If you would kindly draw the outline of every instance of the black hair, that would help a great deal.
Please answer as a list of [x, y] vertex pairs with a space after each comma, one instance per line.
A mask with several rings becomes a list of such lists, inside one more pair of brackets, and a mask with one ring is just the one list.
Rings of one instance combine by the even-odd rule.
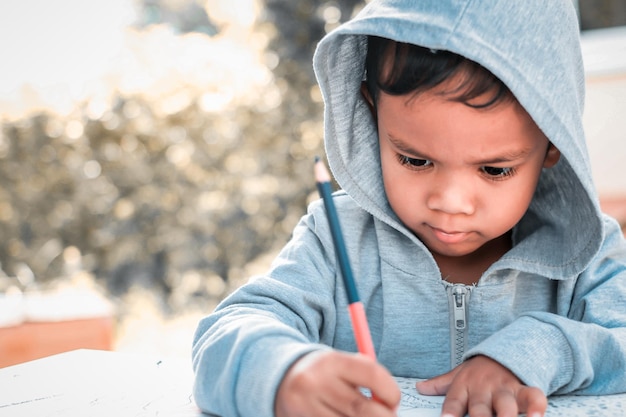
[[[368, 45], [366, 61], [366, 85], [374, 105], [376, 105], [380, 90], [391, 95], [418, 94], [430, 90], [446, 81], [458, 76], [458, 85], [439, 93], [453, 101], [460, 102], [474, 108], [486, 108], [508, 100], [514, 100], [514, 96], [502, 81], [481, 65], [462, 56], [445, 50], [434, 50], [411, 44], [398, 42], [388, 39], [375, 36], [368, 36]], [[487, 93], [486, 99], [476, 103], [477, 98], [481, 97]]]

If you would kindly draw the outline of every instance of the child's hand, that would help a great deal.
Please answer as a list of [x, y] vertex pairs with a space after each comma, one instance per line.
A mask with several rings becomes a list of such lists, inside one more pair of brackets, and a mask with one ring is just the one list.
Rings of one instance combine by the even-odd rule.
[[501, 417], [517, 417], [519, 413], [526, 413], [528, 417], [539, 417], [544, 415], [547, 407], [547, 398], [540, 389], [526, 386], [511, 372], [497, 362], [485, 356], [477, 356], [468, 360], [451, 371], [445, 374], [417, 384], [416, 388], [423, 395], [447, 395], [441, 410], [443, 417], [463, 417], [467, 414], [471, 417], [490, 417], [494, 415]]
[[[359, 417], [395, 417], [395, 411], [401, 399], [400, 391], [391, 374], [382, 366], [366, 356], [335, 351], [313, 352], [298, 360], [287, 372], [278, 390], [275, 405], [276, 417], [328, 417], [332, 416]], [[358, 387], [368, 387], [379, 401], [370, 400], [362, 394]]]

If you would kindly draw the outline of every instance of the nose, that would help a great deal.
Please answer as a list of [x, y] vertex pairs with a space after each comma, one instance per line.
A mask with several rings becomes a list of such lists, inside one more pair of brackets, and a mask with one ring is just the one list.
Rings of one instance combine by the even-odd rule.
[[444, 212], [448, 214], [459, 214], [470, 215], [474, 213], [476, 208], [474, 194], [474, 188], [470, 181], [464, 181], [460, 178], [451, 175], [447, 175], [439, 178], [431, 184], [431, 188], [427, 200], [427, 207], [431, 210]]

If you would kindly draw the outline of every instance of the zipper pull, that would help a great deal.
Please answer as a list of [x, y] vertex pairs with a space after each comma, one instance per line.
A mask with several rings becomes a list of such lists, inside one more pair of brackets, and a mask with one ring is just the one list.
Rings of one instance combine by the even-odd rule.
[[467, 287], [458, 285], [454, 287], [452, 292], [453, 296], [453, 311], [454, 323], [455, 329], [460, 330], [464, 330], [467, 324], [466, 319], [466, 299]]

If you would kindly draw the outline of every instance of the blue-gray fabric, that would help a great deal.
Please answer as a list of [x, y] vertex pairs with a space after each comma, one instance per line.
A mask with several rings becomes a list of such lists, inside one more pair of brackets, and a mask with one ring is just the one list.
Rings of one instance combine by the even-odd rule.
[[[577, 19], [571, 0], [380, 0], [373, 0], [351, 21], [331, 32], [319, 43], [313, 63], [325, 103], [325, 145], [330, 169], [342, 189], [335, 198], [360, 296], [366, 309], [378, 360], [396, 376], [428, 378], [451, 370], [450, 313], [446, 283], [427, 248], [398, 220], [387, 202], [382, 181], [376, 126], [359, 90], [365, 71], [366, 35], [370, 34], [461, 54], [483, 65], [503, 81], [563, 156], [556, 166], [543, 171], [532, 204], [513, 232], [513, 248], [485, 272], [468, 299], [468, 348], [464, 358], [483, 353], [510, 368], [524, 383], [541, 388], [546, 393], [607, 394], [626, 391], [626, 245], [617, 221], [601, 213], [594, 187], [582, 123], [584, 80]], [[345, 294], [323, 206], [319, 201], [312, 203], [294, 231], [293, 236], [266, 274], [254, 278], [226, 299], [199, 324], [193, 343], [196, 403], [205, 411], [223, 416], [272, 417], [275, 394], [284, 372], [303, 354], [324, 348], [356, 352]]]

